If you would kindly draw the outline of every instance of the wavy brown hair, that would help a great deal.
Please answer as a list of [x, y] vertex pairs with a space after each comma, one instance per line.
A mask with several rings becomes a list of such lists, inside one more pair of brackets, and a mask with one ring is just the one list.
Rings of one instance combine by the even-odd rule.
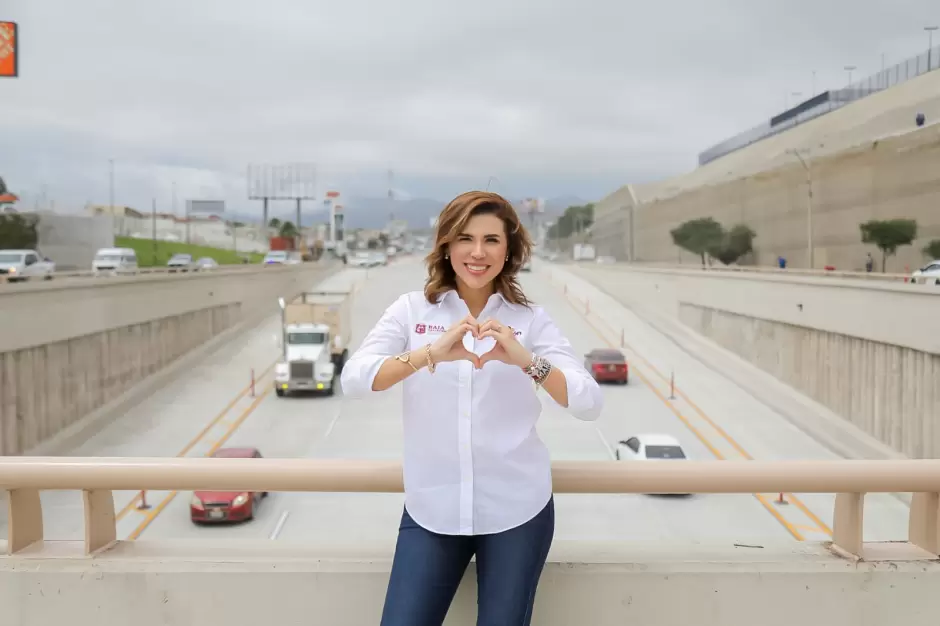
[[508, 259], [494, 281], [496, 290], [511, 303], [528, 306], [530, 302], [517, 282], [517, 275], [520, 269], [531, 257], [532, 241], [511, 203], [496, 193], [481, 191], [470, 191], [459, 195], [445, 207], [438, 218], [434, 247], [426, 258], [428, 276], [424, 290], [428, 303], [437, 303], [444, 293], [457, 287], [456, 274], [449, 259], [444, 257], [449, 245], [463, 230], [472, 217], [485, 214], [495, 215], [503, 221], [507, 242]]

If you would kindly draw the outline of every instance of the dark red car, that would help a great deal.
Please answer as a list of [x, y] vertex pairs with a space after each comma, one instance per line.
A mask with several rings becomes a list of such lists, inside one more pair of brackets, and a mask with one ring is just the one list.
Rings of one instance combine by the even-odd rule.
[[585, 367], [592, 375], [597, 382], [617, 382], [621, 384], [627, 384], [629, 380], [629, 367], [625, 356], [617, 349], [596, 349], [585, 355]]
[[[268, 492], [194, 491], [191, 503], [191, 518], [194, 523], [235, 521], [249, 520], [253, 518], [255, 509], [263, 498], [267, 497]], [[221, 448], [212, 455], [216, 458], [262, 458], [261, 452], [254, 448]]]

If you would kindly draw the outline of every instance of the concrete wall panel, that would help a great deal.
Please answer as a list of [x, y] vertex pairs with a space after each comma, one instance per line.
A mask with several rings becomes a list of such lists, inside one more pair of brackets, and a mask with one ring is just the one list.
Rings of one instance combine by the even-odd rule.
[[728, 312], [682, 302], [680, 306], [680, 320], [695, 330], [831, 409], [867, 433], [909, 457], [920, 458], [940, 458], [940, 444], [932, 437], [933, 423], [940, 415], [940, 356], [898, 346]]
[[0, 379], [0, 395], [4, 400], [0, 410], [0, 453], [7, 455], [19, 454], [38, 445], [199, 345], [231, 327], [240, 319], [240, 304], [232, 303], [38, 346], [1, 353], [3, 375]]

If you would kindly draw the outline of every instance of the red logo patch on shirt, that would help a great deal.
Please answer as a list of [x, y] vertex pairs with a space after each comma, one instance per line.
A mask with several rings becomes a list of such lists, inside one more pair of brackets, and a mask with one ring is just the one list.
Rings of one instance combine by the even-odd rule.
[[436, 333], [443, 333], [447, 330], [442, 325], [436, 324], [430, 324], [418, 323], [415, 327], [415, 334]]

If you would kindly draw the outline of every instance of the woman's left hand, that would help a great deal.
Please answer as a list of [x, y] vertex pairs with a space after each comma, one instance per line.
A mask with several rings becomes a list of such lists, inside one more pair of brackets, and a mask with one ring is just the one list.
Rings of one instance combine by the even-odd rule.
[[532, 354], [516, 339], [513, 329], [509, 326], [503, 324], [496, 320], [489, 320], [481, 325], [476, 338], [493, 337], [497, 344], [489, 351], [480, 357], [480, 365], [481, 369], [488, 361], [497, 361], [523, 368], [530, 366], [532, 359]]

